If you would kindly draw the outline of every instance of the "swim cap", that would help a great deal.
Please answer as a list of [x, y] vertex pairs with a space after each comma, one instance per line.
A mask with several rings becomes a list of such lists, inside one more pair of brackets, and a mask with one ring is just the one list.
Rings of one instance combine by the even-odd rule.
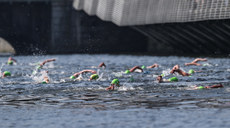
[[39, 66], [36, 67], [36, 69], [41, 69], [43, 67], [39, 65]]
[[112, 79], [114, 80], [110, 83], [112, 84], [119, 85], [119, 83], [120, 83], [118, 79]]
[[146, 67], [144, 65], [140, 68], [145, 69]]
[[70, 79], [75, 79], [76, 77], [72, 75], [71, 77], [70, 75]]
[[131, 72], [128, 70], [126, 70], [125, 73], [128, 74]]
[[11, 73], [8, 71], [6, 71], [2, 74], [4, 74], [4, 76], [11, 76]]
[[10, 65], [14, 64], [13, 63], [13, 61], [8, 61], [7, 63]]
[[192, 74], [196, 72], [192, 69], [190, 69], [189, 72], [189, 74]]
[[95, 80], [99, 78], [100, 77], [96, 74], [94, 74], [90, 76], [90, 78]]
[[42, 84], [47, 84], [47, 82], [46, 81], [42, 81]]
[[164, 77], [166, 75], [162, 73], [161, 76]]
[[202, 86], [198, 86], [200, 87], [197, 87], [197, 89], [204, 89], [206, 88]]
[[170, 82], [174, 82], [172, 81], [177, 82], [178, 80], [178, 78], [176, 77], [170, 77], [172, 78], [168, 79]]

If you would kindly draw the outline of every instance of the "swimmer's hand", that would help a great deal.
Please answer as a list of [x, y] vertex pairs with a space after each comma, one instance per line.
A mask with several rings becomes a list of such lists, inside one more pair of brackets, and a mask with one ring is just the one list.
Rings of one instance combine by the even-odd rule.
[[110, 90], [114, 90], [114, 85], [112, 85], [108, 87], [105, 89], [109, 91]]

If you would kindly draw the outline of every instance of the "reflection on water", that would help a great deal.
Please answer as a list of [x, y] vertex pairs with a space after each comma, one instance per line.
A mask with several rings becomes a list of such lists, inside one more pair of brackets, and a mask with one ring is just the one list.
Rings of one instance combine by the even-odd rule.
[[[14, 58], [19, 61], [16, 65], [10, 66], [5, 64], [8, 58], [4, 57], [0, 57], [1, 71], [10, 71], [12, 76], [4, 79], [0, 79], [0, 110], [3, 114], [0, 114], [0, 122], [8, 122], [6, 123], [0, 123], [0, 127], [77, 127], [149, 127], [158, 126], [179, 127], [183, 126], [191, 127], [195, 127], [199, 124], [205, 127], [215, 126], [222, 127], [229, 127], [226, 117], [230, 107], [230, 81], [230, 63], [229, 58], [210, 58], [205, 62], [205, 66], [192, 66], [186, 67], [182, 65], [187, 62], [191, 62], [194, 58], [176, 57], [127, 56], [123, 55], [58, 55], [54, 56], [18, 56]], [[200, 72], [189, 77], [177, 76], [180, 82], [172, 83], [157, 83], [155, 80], [157, 76], [164, 73], [166, 79], [174, 76], [168, 73], [175, 64], [180, 64], [182, 69], [188, 72], [190, 68]], [[98, 81], [88, 81], [90, 74], [82, 75], [82, 79], [74, 81], [69, 79], [69, 76], [84, 69], [91, 69], [96, 70], [100, 77]], [[136, 65], [142, 66], [143, 65], [148, 66], [158, 62], [161, 67], [152, 69], [144, 70], [148, 72], [140, 73], [123, 74], [124, 71]], [[33, 74], [36, 64], [48, 58], [56, 58], [57, 60], [53, 63], [47, 63], [42, 70], [37, 73]], [[115, 91], [105, 91], [113, 78], [118, 78], [123, 86]], [[194, 90], [195, 85], [209, 85], [222, 83], [225, 88], [212, 89]], [[47, 71], [51, 82], [50, 84], [40, 84], [42, 75], [44, 75], [43, 71]], [[97, 65], [103, 61], [107, 65], [106, 69], [98, 69]]]

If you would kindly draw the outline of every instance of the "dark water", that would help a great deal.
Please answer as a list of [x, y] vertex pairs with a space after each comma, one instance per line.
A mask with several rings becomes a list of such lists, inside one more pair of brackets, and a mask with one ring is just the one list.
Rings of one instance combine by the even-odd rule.
[[[36, 128], [40, 127], [67, 128], [84, 127], [92, 128], [99, 127], [121, 127], [125, 128], [156, 127], [176, 127], [187, 128], [202, 127], [206, 128], [213, 127], [230, 127], [229, 117], [230, 113], [230, 58], [207, 58], [209, 61], [202, 63], [207, 66], [192, 66], [186, 67], [182, 65], [186, 62], [190, 62], [195, 58], [181, 57], [163, 57], [141, 56], [113, 55], [56, 55], [54, 56], [18, 56], [14, 58], [19, 62], [14, 66], [4, 65], [8, 57], [1, 57], [0, 62], [2, 65], [1, 71], [9, 70], [12, 74], [11, 77], [0, 79], [0, 127], [21, 127], [19, 128], [30, 127]], [[182, 69], [186, 71], [191, 69], [203, 71], [195, 74], [191, 77], [187, 77], [177, 76], [180, 82], [174, 83], [164, 83], [158, 84], [155, 80], [156, 76], [163, 73], [167, 75], [170, 70], [176, 64], [180, 64]], [[56, 58], [57, 60], [53, 63], [46, 64], [43, 70], [49, 71], [48, 75], [51, 80], [51, 84], [40, 84], [42, 74], [38, 73], [35, 75], [31, 75], [35, 68], [35, 64], [49, 58]], [[101, 78], [97, 81], [88, 81], [89, 74], [83, 75], [82, 81], [73, 81], [68, 79], [69, 76], [84, 69], [95, 69], [99, 74]], [[133, 73], [128, 75], [121, 72], [136, 65], [144, 65], [148, 66], [157, 63], [161, 66], [158, 68], [145, 70], [145, 73]], [[105, 91], [113, 78], [119, 78], [122, 87], [115, 91]], [[194, 85], [209, 85], [222, 83], [224, 88], [200, 90], [194, 90]], [[104, 69], [96, 68], [100, 62], [105, 62], [108, 68]], [[174, 75], [168, 75], [167, 79]], [[129, 80], [132, 77], [134, 81]]]

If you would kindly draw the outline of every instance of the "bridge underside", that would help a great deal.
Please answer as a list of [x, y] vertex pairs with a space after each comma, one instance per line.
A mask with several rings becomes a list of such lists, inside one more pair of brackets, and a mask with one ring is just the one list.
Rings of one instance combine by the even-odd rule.
[[[142, 33], [147, 36], [150, 40], [149, 45], [150, 43], [149, 48], [148, 47], [149, 52], [158, 53], [162, 53], [166, 52], [174, 54], [184, 54], [182, 55], [189, 54], [202, 54], [211, 55], [226, 54], [226, 55], [230, 54], [230, 20], [219, 20], [217, 21], [206, 21], [190, 23], [162, 24], [152, 25], [138, 26], [132, 27], [136, 30]], [[161, 48], [156, 48], [159, 47]]]

